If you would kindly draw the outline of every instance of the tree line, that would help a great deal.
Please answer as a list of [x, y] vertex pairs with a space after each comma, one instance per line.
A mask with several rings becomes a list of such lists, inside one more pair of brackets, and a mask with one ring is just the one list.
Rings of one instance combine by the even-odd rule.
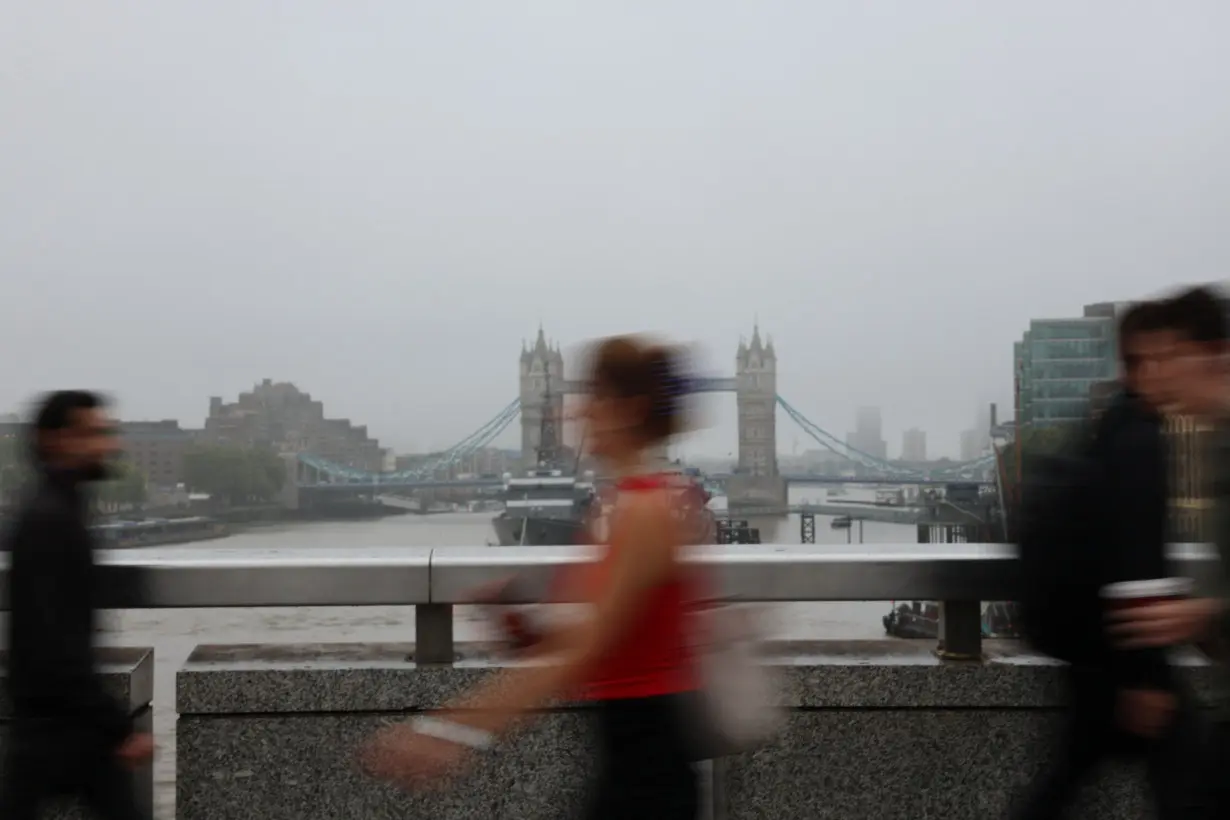
[[184, 454], [183, 471], [184, 484], [190, 491], [207, 494], [223, 503], [234, 506], [268, 503], [276, 499], [287, 479], [284, 461], [275, 453], [265, 449], [249, 449], [218, 445], [197, 445]]
[[[183, 455], [183, 482], [187, 490], [208, 495], [226, 505], [264, 504], [275, 500], [286, 482], [286, 470], [282, 459], [273, 451], [214, 445], [198, 445], [188, 449]], [[113, 465], [110, 478], [96, 487], [95, 502], [101, 509], [109, 511], [142, 506], [148, 499], [148, 479], [130, 460], [120, 456]], [[0, 502], [13, 500], [33, 475], [24, 437], [9, 436], [0, 439]]]
[[[147, 480], [144, 474], [128, 460], [120, 458], [112, 465], [108, 480], [101, 482], [95, 490], [94, 503], [103, 510], [139, 507], [148, 500]], [[6, 436], [0, 440], [0, 502], [11, 502], [32, 477], [32, 468], [27, 440], [19, 436]]]

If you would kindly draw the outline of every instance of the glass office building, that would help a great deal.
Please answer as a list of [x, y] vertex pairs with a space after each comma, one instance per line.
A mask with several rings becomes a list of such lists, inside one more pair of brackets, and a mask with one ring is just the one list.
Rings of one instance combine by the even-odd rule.
[[[1018, 417], [1022, 425], [1048, 426], [1082, 418], [1082, 414], [1109, 398], [1118, 387], [1110, 381], [1118, 377], [1116, 341], [1117, 318], [1126, 303], [1104, 303], [1086, 306], [1080, 318], [1032, 320], [1022, 340], [1013, 344], [1020, 406]], [[1210, 536], [1211, 480], [1208, 446], [1211, 428], [1191, 418], [1171, 417], [1166, 422], [1171, 503], [1170, 538], [1176, 541], [1205, 541]]]
[[1020, 424], [1049, 426], [1082, 419], [1089, 413], [1090, 401], [1107, 382], [1117, 377], [1116, 321], [1119, 305], [1113, 302], [1087, 306], [1082, 317], [1032, 320], [1021, 340], [1013, 345]]

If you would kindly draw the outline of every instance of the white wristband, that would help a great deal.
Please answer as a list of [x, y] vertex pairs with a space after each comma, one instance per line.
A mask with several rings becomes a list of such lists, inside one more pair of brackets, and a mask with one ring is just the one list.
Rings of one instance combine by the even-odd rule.
[[419, 716], [410, 721], [412, 728], [420, 734], [471, 748], [482, 750], [490, 748], [495, 740], [493, 733], [478, 728], [427, 716]]

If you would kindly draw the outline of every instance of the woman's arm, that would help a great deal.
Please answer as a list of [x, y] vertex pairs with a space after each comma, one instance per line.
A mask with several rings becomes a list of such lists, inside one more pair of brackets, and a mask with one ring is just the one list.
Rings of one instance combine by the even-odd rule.
[[669, 498], [664, 493], [654, 492], [631, 495], [618, 511], [613, 525], [609, 573], [591, 615], [577, 623], [552, 632], [533, 654], [548, 659], [546, 663], [532, 667], [512, 669], [496, 674], [470, 695], [446, 707], [450, 720], [497, 735], [506, 730], [524, 713], [549, 701], [577, 683], [624, 633], [645, 601], [646, 593], [668, 579], [675, 566], [678, 541], [677, 524], [670, 515]]

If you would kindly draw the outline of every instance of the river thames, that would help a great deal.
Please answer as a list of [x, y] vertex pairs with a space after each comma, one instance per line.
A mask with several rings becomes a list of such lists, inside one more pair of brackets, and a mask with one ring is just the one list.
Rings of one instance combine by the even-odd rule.
[[[235, 643], [405, 642], [414, 640], [413, 607], [357, 608], [279, 608], [258, 610], [149, 610], [104, 613], [104, 644], [155, 647], [156, 661], [154, 720], [158, 749], [155, 771], [155, 802], [157, 817], [174, 817], [175, 705], [175, 672], [198, 644]], [[425, 516], [400, 516], [373, 521], [305, 524], [259, 528], [215, 541], [186, 546], [215, 548], [222, 552], [295, 546], [337, 551], [353, 547], [430, 546], [479, 546], [493, 540], [491, 513], [462, 513]], [[776, 636], [792, 638], [871, 638], [884, 636], [880, 617], [890, 610], [886, 602], [775, 605], [770, 623]], [[864, 522], [862, 535], [866, 543], [914, 543], [917, 537], [915, 526]], [[797, 515], [774, 522], [760, 522], [764, 542], [799, 543], [801, 529]], [[848, 531], [831, 529], [831, 519], [816, 517], [816, 538], [819, 543], [846, 544]], [[456, 637], [462, 640], [479, 636], [480, 625], [473, 614], [459, 607]], [[820, 493], [791, 493], [793, 503], [819, 499]], [[856, 543], [859, 536], [857, 522], [852, 536]]]

